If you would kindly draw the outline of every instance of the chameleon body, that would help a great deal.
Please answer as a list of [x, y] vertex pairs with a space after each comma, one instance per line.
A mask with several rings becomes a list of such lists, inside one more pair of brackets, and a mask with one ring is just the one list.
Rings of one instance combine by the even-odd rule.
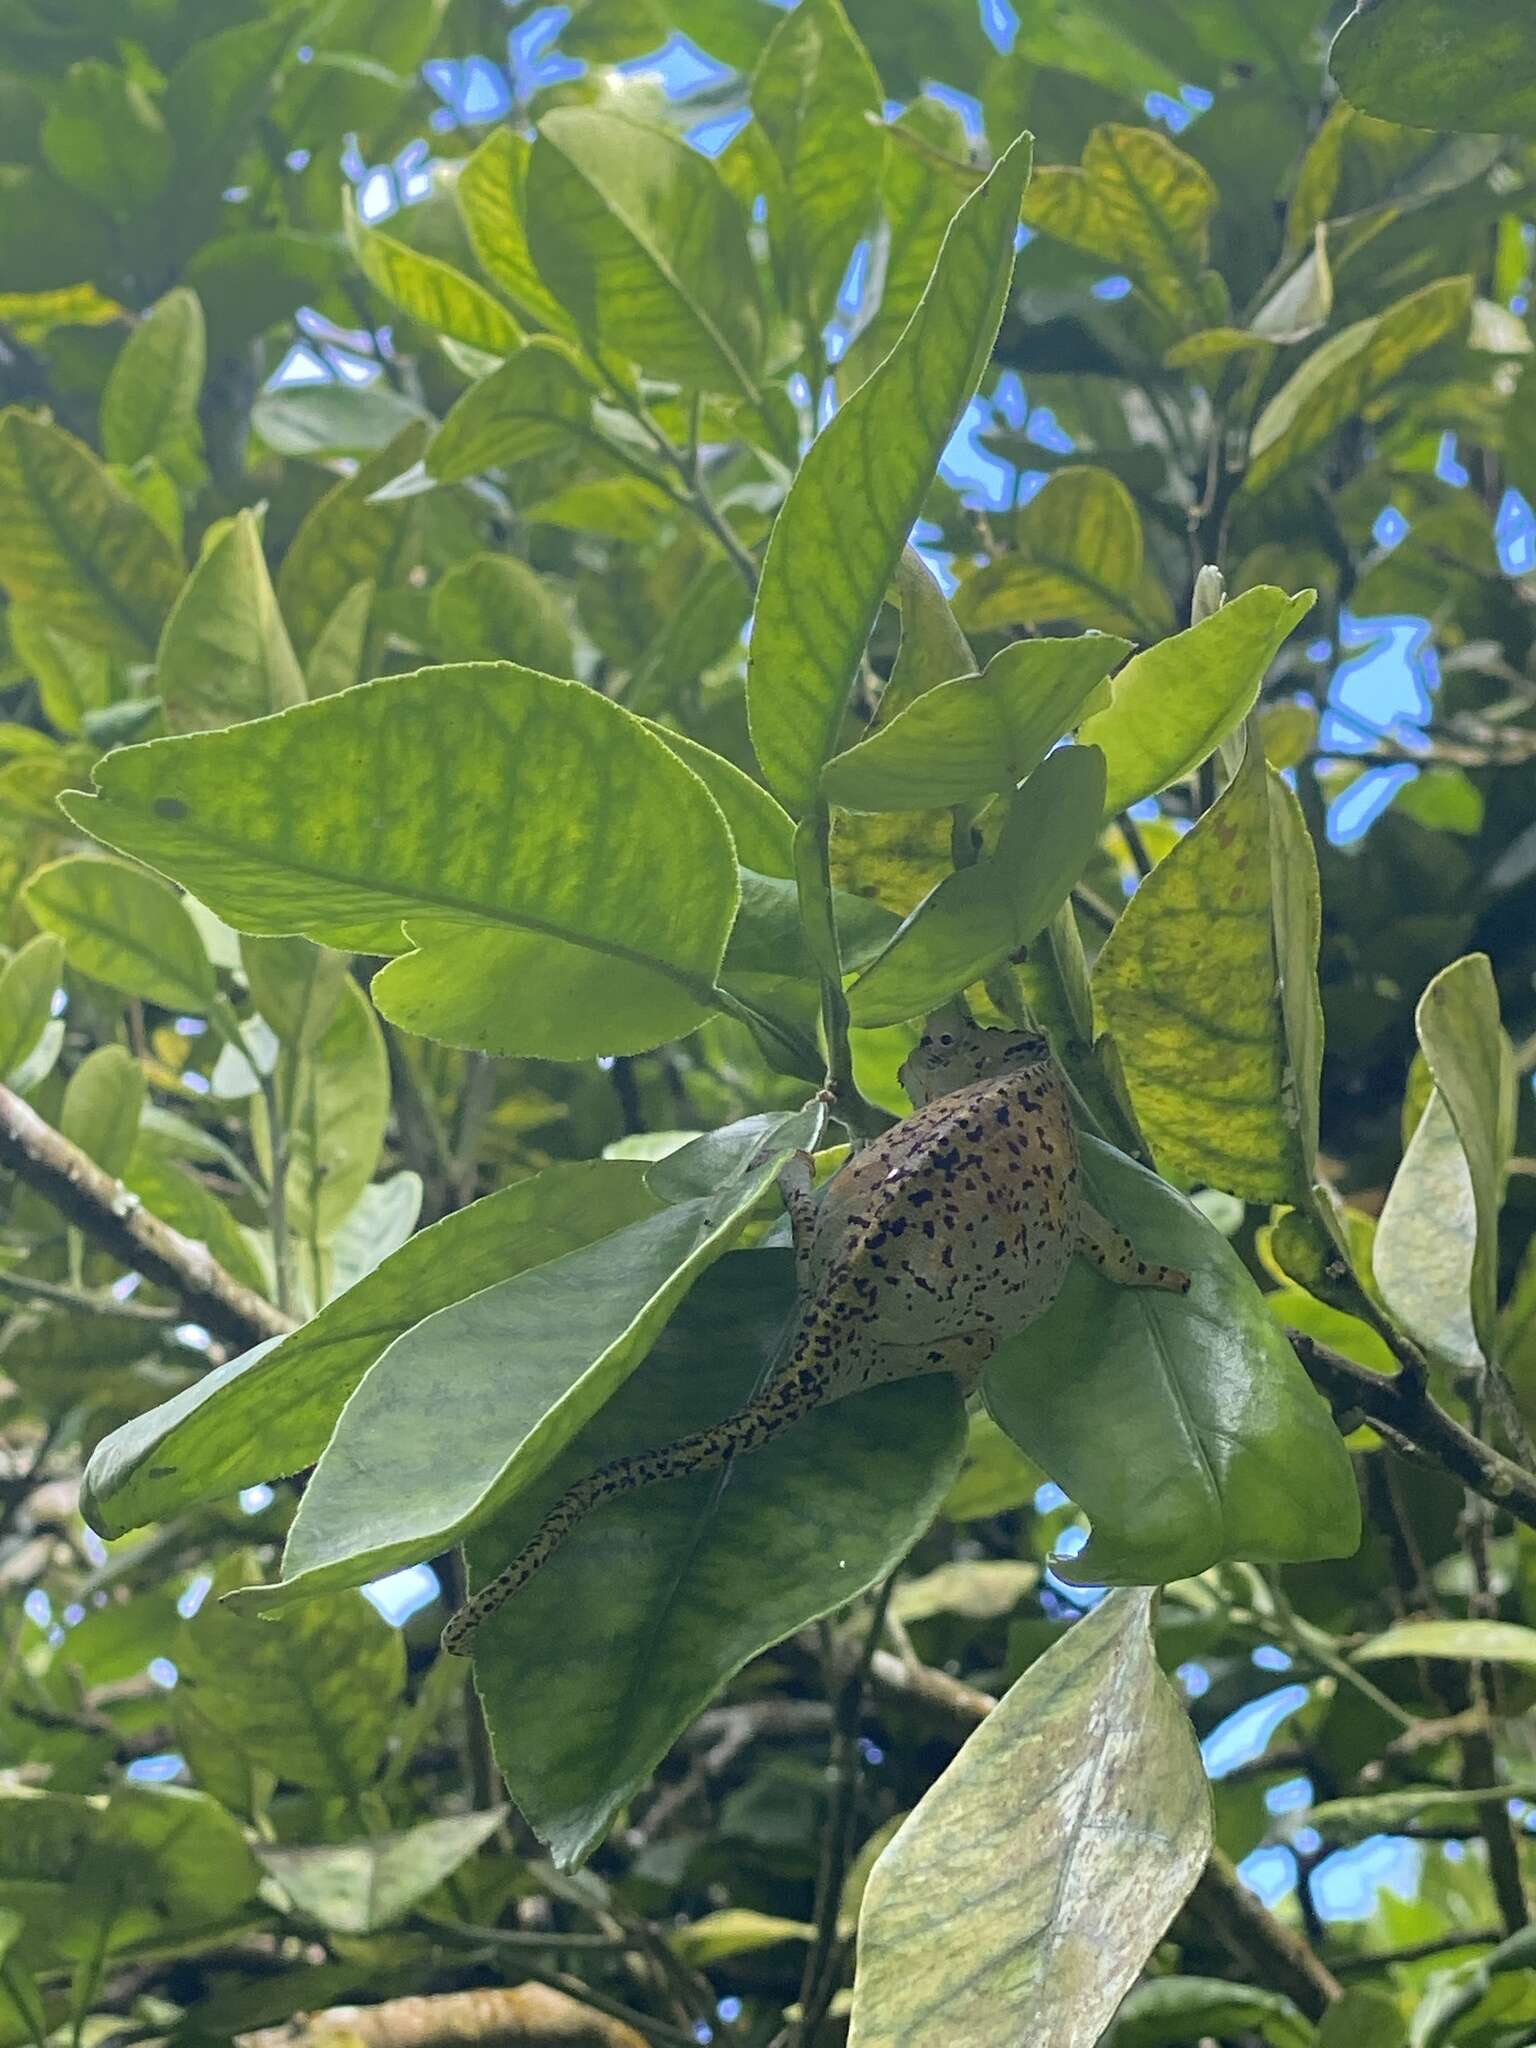
[[1187, 1274], [1142, 1260], [1131, 1243], [1086, 1202], [1080, 1190], [1078, 1148], [1063, 1079], [1043, 1038], [958, 1024], [928, 1032], [901, 1071], [914, 1111], [851, 1157], [817, 1202], [804, 1154], [780, 1181], [795, 1246], [800, 1306], [789, 1340], [767, 1385], [737, 1413], [658, 1449], [615, 1460], [565, 1492], [516, 1559], [451, 1618], [442, 1638], [445, 1650], [464, 1654], [471, 1634], [544, 1564], [573, 1525], [604, 1502], [645, 1485], [720, 1467], [778, 1437], [816, 1408], [882, 1383], [938, 1372], [951, 1372], [968, 1395], [995, 1349], [1046, 1311], [1057, 1298], [1073, 1255], [1081, 1255], [1117, 1284], [1187, 1291]]

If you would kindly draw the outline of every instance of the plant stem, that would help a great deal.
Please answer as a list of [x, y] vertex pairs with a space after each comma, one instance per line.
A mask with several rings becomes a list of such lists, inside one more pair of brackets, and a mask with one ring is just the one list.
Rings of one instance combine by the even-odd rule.
[[194, 1243], [155, 1216], [12, 1091], [0, 1085], [0, 1168], [9, 1169], [117, 1260], [179, 1297], [186, 1317], [244, 1349], [294, 1328], [293, 1320], [260, 1295], [233, 1278], [200, 1243]]

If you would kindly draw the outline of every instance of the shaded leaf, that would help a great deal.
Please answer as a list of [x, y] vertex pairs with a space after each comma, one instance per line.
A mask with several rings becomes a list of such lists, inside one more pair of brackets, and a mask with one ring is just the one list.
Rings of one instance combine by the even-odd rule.
[[987, 1405], [998, 1421], [1092, 1519], [1093, 1535], [1081, 1554], [1053, 1559], [1053, 1569], [1075, 1583], [1157, 1584], [1197, 1574], [1223, 1559], [1284, 1560], [1351, 1555], [1359, 1540], [1359, 1504], [1349, 1459], [1330, 1417], [1233, 1248], [1196, 1208], [1166, 1184], [1095, 1139], [1084, 1137], [1082, 1174], [1089, 1200], [1131, 1238], [1143, 1258], [1176, 1264], [1193, 1276], [1189, 1295], [1116, 1287], [1077, 1260], [1053, 1308], [999, 1351], [984, 1377]]
[[1122, 2004], [1109, 2038], [1113, 2048], [1177, 2048], [1205, 2037], [1251, 2036], [1275, 2048], [1312, 2048], [1315, 2031], [1290, 1999], [1279, 1993], [1223, 1980], [1178, 1975], [1152, 1979], [1137, 1986]]
[[1149, 1623], [1153, 1595], [1137, 1590], [1112, 1595], [1076, 1624], [1016, 1683], [906, 1820], [873, 1868], [861, 1911], [850, 2048], [877, 2048], [940, 2038], [953, 2043], [1039, 2038], [1058, 2048], [1092, 2048], [1200, 1874], [1211, 1842], [1210, 1800], [1194, 1737], [1174, 1691], [1157, 1667]]
[[1536, 1630], [1510, 1622], [1492, 1621], [1425, 1620], [1400, 1623], [1353, 1650], [1353, 1661], [1366, 1663], [1404, 1657], [1509, 1663], [1536, 1668]]
[[1527, 23], [1498, 0], [1376, 0], [1372, 7], [1359, 7], [1340, 30], [1330, 54], [1330, 68], [1342, 93], [1364, 111], [1377, 118], [1419, 128], [1536, 135], [1536, 63]]
[[151, 206], [165, 186], [172, 167], [173, 146], [161, 112], [142, 84], [123, 70], [93, 57], [70, 67], [53, 98], [42, 131], [42, 149], [50, 167], [61, 180], [119, 221], [131, 221]]
[[[613, 1500], [574, 1529], [547, 1566], [478, 1632], [474, 1668], [498, 1757], [513, 1797], [560, 1864], [569, 1867], [591, 1853], [618, 1811], [711, 1697], [751, 1656], [818, 1616], [843, 1605], [891, 1569], [931, 1519], [959, 1461], [964, 1419], [952, 1384], [889, 1386], [817, 1410], [792, 1432], [733, 1464], [727, 1484], [711, 1471]], [[468, 1550], [475, 1580], [498, 1572], [561, 1490], [609, 1458], [651, 1446], [717, 1419], [749, 1398], [795, 1299], [788, 1255], [750, 1252], [727, 1259], [680, 1308], [640, 1371], [592, 1420], [538, 1483], [472, 1538]]]
[[139, 1063], [126, 1048], [111, 1044], [97, 1047], [82, 1060], [67, 1083], [57, 1125], [64, 1136], [77, 1145], [107, 1174], [119, 1178], [126, 1170], [135, 1145], [140, 1116], [146, 1100], [147, 1084]]
[[98, 795], [70, 799], [78, 824], [185, 879], [212, 908], [243, 931], [304, 934], [351, 950], [398, 946], [389, 929], [408, 918], [414, 950], [385, 968], [372, 984], [376, 1004], [406, 1029], [489, 1050], [571, 1058], [640, 1049], [692, 1030], [713, 1008], [712, 986], [736, 906], [734, 864], [723, 818], [696, 778], [634, 718], [592, 690], [501, 663], [436, 668], [359, 687], [254, 724], [118, 752], [98, 765]]
[[442, 483], [457, 480], [494, 467], [509, 467], [573, 445], [599, 453], [599, 441], [591, 422], [595, 387], [567, 345], [553, 338], [534, 337], [512, 355], [507, 362], [471, 386], [453, 406], [429, 446], [425, 458], [428, 473]]
[[133, 659], [148, 659], [183, 578], [174, 548], [150, 514], [109, 475], [88, 448], [62, 429], [15, 409], [0, 413], [0, 580], [13, 600], [37, 604], [51, 625], [84, 643]]
[[570, 675], [575, 662], [570, 625], [548, 581], [514, 555], [476, 554], [456, 564], [433, 589], [430, 616], [436, 652], [449, 661], [509, 660], [549, 675]]
[[102, 397], [100, 423], [103, 452], [110, 462], [130, 466], [149, 456], [158, 460], [181, 482], [196, 483], [200, 474], [201, 433], [197, 410], [205, 371], [206, 343], [202, 305], [194, 291], [179, 286], [155, 303], [129, 337], [114, 362]]
[[79, 854], [38, 869], [26, 884], [26, 902], [35, 921], [61, 938], [73, 966], [109, 986], [173, 1010], [206, 1013], [217, 995], [216, 976], [200, 936], [176, 891], [155, 876], [117, 861]]
[[247, 1760], [285, 1781], [354, 1801], [377, 1772], [398, 1712], [406, 1670], [402, 1637], [361, 1594], [354, 1593], [293, 1610], [277, 1629], [234, 1612], [225, 1600], [209, 1599], [182, 1628], [173, 1653], [179, 1676], [174, 1703]]
[[54, 998], [63, 981], [64, 947], [59, 936], [44, 930], [11, 956], [0, 970], [0, 1080], [14, 1087], [17, 1074], [28, 1060], [49, 1026]]
[[1144, 577], [1144, 546], [1140, 516], [1127, 488], [1108, 470], [1076, 464], [1052, 477], [1013, 520], [1010, 551], [961, 585], [954, 602], [957, 615], [966, 630], [984, 630], [1013, 624], [1073, 619], [1111, 633], [1124, 632], [1138, 639], [1158, 640], [1167, 621], [1167, 601]]
[[457, 1869], [504, 1823], [505, 1808], [428, 1820], [409, 1830], [342, 1844], [305, 1847], [263, 1846], [256, 1851], [265, 1871], [279, 1883], [297, 1909], [332, 1932], [355, 1935], [372, 1934], [402, 1919]]
[[570, 315], [541, 278], [529, 248], [525, 215], [524, 189], [532, 143], [515, 129], [506, 125], [493, 131], [461, 168], [454, 187], [457, 203], [476, 256], [485, 271], [523, 314], [558, 335], [575, 333]]
[[253, 512], [242, 508], [208, 548], [183, 587], [161, 636], [155, 674], [167, 726], [174, 732], [217, 729], [286, 708], [305, 699], [305, 682], [280, 613], [264, 557], [259, 529]]
[[421, 414], [415, 404], [383, 383], [362, 386], [330, 381], [324, 384], [302, 385], [260, 393], [252, 407], [251, 422], [253, 429], [275, 453], [322, 462], [344, 455], [372, 454], [387, 446]]
[[834, 749], [850, 686], [893, 572], [957, 420], [972, 393], [990, 352], [1009, 283], [1019, 198], [1029, 173], [1029, 143], [1016, 141], [952, 222], [924, 296], [889, 359], [838, 411], [810, 448], [775, 524], [763, 568], [750, 653], [748, 699], [753, 744], [769, 785], [793, 813], [814, 802], [821, 766]]
[[305, 664], [305, 689], [312, 700], [352, 687], [362, 679], [363, 663], [376, 588], [370, 579], [355, 584], [340, 601], [317, 633]]
[[276, 588], [296, 653], [305, 661], [334, 610], [361, 580], [383, 587], [391, 583], [409, 539], [411, 515], [410, 502], [370, 502], [376, 489], [408, 467], [420, 452], [427, 431], [424, 422], [406, 428], [382, 451], [322, 497], [306, 514], [283, 557]]
[[1314, 351], [1264, 407], [1253, 427], [1241, 490], [1251, 495], [1264, 489], [1300, 461], [1324, 446], [1341, 426], [1359, 415], [1368, 402], [1391, 385], [1416, 357], [1458, 332], [1468, 319], [1472, 300], [1472, 279], [1452, 276], [1429, 284], [1381, 314], [1360, 321], [1331, 336]]

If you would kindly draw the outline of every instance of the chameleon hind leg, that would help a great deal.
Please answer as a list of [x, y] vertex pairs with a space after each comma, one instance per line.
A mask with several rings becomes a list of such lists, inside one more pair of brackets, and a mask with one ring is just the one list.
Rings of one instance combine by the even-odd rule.
[[791, 1381], [775, 1383], [751, 1404], [724, 1419], [651, 1451], [617, 1458], [566, 1490], [513, 1561], [473, 1596], [449, 1621], [441, 1638], [444, 1651], [467, 1655], [472, 1633], [511, 1598], [546, 1564], [572, 1528], [603, 1503], [648, 1485], [724, 1466], [789, 1430], [825, 1399], [821, 1387], [805, 1389]]
[[802, 1297], [810, 1295], [813, 1276], [812, 1251], [817, 1215], [817, 1202], [813, 1191], [814, 1177], [813, 1161], [808, 1153], [801, 1151], [794, 1154], [780, 1171], [777, 1183], [789, 1223], [794, 1252], [797, 1282]]
[[441, 1639], [445, 1652], [467, 1655], [472, 1633], [512, 1597], [548, 1562], [572, 1528], [596, 1508], [613, 1499], [652, 1484], [726, 1466], [785, 1433], [828, 1402], [885, 1382], [944, 1372], [951, 1373], [969, 1393], [998, 1339], [987, 1329], [932, 1345], [881, 1347], [860, 1371], [830, 1386], [823, 1375], [789, 1369], [746, 1406], [718, 1422], [651, 1451], [615, 1459], [575, 1485], [558, 1500], [523, 1549], [504, 1570], [482, 1588], [449, 1620]]
[[1186, 1294], [1190, 1286], [1190, 1274], [1176, 1267], [1143, 1261], [1131, 1240], [1086, 1202], [1080, 1203], [1074, 1249], [1111, 1282], [1125, 1287], [1146, 1287]]

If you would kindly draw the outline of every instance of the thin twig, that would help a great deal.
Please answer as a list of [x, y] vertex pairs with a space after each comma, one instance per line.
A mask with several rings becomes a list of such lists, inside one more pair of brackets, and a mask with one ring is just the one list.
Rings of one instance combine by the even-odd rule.
[[136, 1197], [39, 1116], [13, 1091], [0, 1085], [0, 1166], [10, 1170], [125, 1266], [178, 1296], [189, 1319], [245, 1349], [295, 1328], [294, 1320], [227, 1272], [201, 1243], [190, 1240], [148, 1211]]
[[1536, 1477], [1463, 1428], [1406, 1372], [1390, 1378], [1360, 1366], [1294, 1328], [1287, 1335], [1310, 1378], [1340, 1407], [1355, 1408], [1392, 1438], [1429, 1457], [1473, 1491], [1527, 1526], [1536, 1529]]

